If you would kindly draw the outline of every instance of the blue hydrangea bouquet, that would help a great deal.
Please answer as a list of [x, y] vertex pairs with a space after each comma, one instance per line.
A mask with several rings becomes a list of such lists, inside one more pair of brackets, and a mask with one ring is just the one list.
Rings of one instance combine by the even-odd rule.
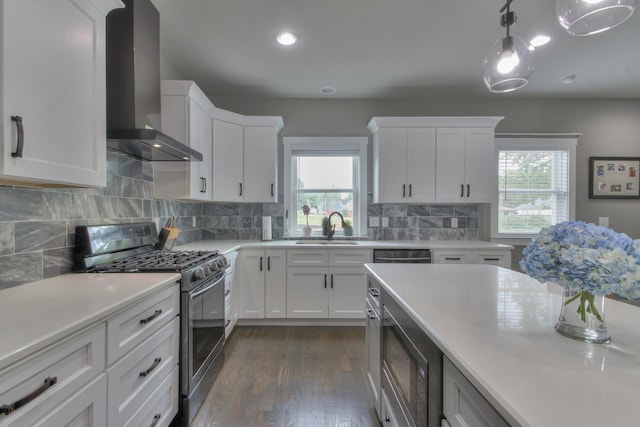
[[[640, 240], [634, 240], [625, 234], [616, 232], [609, 228], [577, 221], [567, 221], [542, 229], [524, 249], [520, 266], [522, 271], [541, 282], [554, 282], [565, 287], [564, 307], [577, 300], [577, 313], [583, 322], [587, 322], [588, 315], [592, 315], [605, 326], [603, 317], [595, 301], [597, 297], [614, 294], [631, 299], [640, 298]], [[566, 290], [572, 291], [568, 297]]]

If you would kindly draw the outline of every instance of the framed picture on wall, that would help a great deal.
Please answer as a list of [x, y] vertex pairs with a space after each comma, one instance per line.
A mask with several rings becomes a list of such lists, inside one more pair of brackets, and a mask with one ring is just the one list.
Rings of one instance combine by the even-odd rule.
[[639, 176], [640, 168], [640, 157], [589, 157], [589, 198], [604, 198], [615, 199], [640, 198], [640, 180]]

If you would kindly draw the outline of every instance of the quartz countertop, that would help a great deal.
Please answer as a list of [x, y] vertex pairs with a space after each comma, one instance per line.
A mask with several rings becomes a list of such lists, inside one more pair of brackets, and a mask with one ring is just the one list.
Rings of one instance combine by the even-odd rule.
[[[333, 248], [364, 248], [399, 249], [406, 248], [419, 249], [423, 248], [434, 249], [513, 249], [513, 246], [483, 241], [450, 240], [446, 241], [431, 240], [411, 241], [382, 241], [360, 240], [341, 240], [336, 239], [332, 242], [324, 240], [298, 239], [300, 240], [244, 241], [204, 240], [185, 244], [175, 247], [174, 250], [218, 250], [223, 253], [231, 252], [243, 248], [257, 248], [302, 249], [308, 247], [316, 248], [320, 247]], [[345, 242], [355, 242], [355, 244], [345, 244]], [[304, 244], [295, 243], [302, 240]]]
[[118, 311], [180, 280], [180, 275], [176, 273], [147, 273], [143, 274], [111, 273], [107, 274], [85, 273], [60, 275], [59, 276], [6, 289], [0, 290], [0, 322], [2, 333], [0, 344], [0, 370], [22, 358], [113, 314]]
[[366, 264], [366, 268], [399, 303], [456, 366], [511, 425], [539, 427], [560, 426], [638, 426], [637, 408], [640, 390], [640, 308], [608, 299], [605, 316], [612, 339], [611, 344], [592, 344], [575, 341], [556, 333], [554, 329], [562, 301], [562, 289], [554, 284], [543, 284], [521, 273], [489, 265]]

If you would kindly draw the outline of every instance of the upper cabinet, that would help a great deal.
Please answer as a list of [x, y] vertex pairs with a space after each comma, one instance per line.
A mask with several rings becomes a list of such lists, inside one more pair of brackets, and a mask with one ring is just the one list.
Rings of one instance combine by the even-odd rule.
[[277, 202], [277, 145], [280, 133], [283, 127], [282, 117], [252, 116], [242, 116], [219, 109], [214, 121], [213, 164], [213, 178], [214, 182], [213, 197], [214, 201], [272, 203]]
[[284, 124], [281, 117], [259, 116], [246, 116], [217, 108], [193, 81], [164, 80], [162, 84], [162, 131], [203, 154], [203, 160], [199, 162], [155, 162], [154, 167], [154, 194], [156, 198], [173, 199], [187, 199], [203, 201], [275, 203], [277, 199], [277, 143]]
[[156, 162], [153, 167], [154, 173], [154, 194], [155, 198], [188, 199], [210, 201], [212, 197], [212, 160], [213, 138], [212, 118], [215, 108], [211, 102], [193, 81], [162, 81], [161, 85], [162, 101], [162, 129], [164, 133], [203, 154], [203, 161], [179, 162]]
[[2, 120], [0, 179], [21, 183], [100, 187], [106, 185], [106, 105], [105, 42], [106, 14], [112, 9], [124, 6], [116, 0], [6, 0], [1, 3], [0, 72], [0, 85]]
[[390, 127], [381, 129], [373, 135], [374, 159], [380, 159], [374, 162], [374, 200], [390, 203], [414, 203], [433, 202], [435, 198], [436, 130], [432, 128], [400, 128]]
[[502, 117], [373, 117], [368, 126], [373, 135], [374, 151], [374, 203], [490, 202], [497, 184], [495, 167], [494, 144], [495, 127]]

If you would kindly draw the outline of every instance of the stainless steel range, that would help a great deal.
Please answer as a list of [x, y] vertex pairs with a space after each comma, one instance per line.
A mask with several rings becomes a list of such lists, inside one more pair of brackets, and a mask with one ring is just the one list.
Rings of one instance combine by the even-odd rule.
[[123, 272], [139, 273], [150, 272], [179, 272], [181, 276], [181, 363], [182, 418], [186, 423], [192, 419], [214, 381], [224, 361], [223, 347], [225, 334], [224, 303], [224, 282], [228, 261], [224, 256], [216, 251], [161, 251], [154, 248], [159, 243], [155, 223], [133, 223], [125, 224], [76, 227], [75, 240], [75, 256], [76, 270], [100, 273]]

